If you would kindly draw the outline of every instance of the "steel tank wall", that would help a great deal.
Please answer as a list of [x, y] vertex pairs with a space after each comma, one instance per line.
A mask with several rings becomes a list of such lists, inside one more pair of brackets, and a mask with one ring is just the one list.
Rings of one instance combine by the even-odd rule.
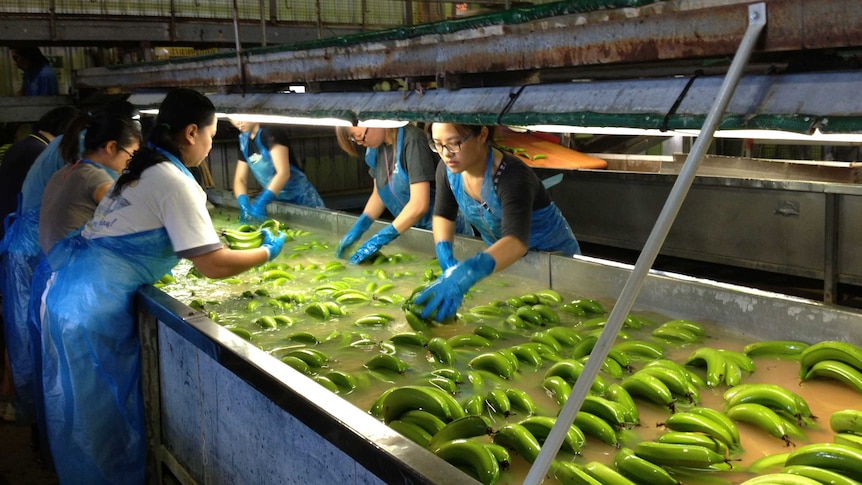
[[[167, 469], [183, 483], [333, 483], [349, 480], [355, 483], [469, 483], [467, 476], [281, 362], [153, 287], [141, 289], [138, 299], [144, 354], [144, 379], [151, 457], [158, 469]], [[652, 271], [646, 279], [634, 308], [719, 323], [740, 334], [761, 339], [835, 340], [862, 343], [862, 312], [811, 301], [679, 275]], [[540, 285], [599, 298], [616, 299], [630, 274], [630, 266], [584, 257], [571, 258], [533, 252], [505, 271]], [[337, 212], [274, 204], [277, 217], [341, 234], [351, 226], [356, 217]], [[403, 250], [433, 254], [433, 242], [429, 231], [410, 229], [393, 245]], [[485, 247], [478, 239], [459, 238], [454, 245], [459, 260]], [[232, 205], [231, 194], [213, 193], [210, 199], [216, 204]]]

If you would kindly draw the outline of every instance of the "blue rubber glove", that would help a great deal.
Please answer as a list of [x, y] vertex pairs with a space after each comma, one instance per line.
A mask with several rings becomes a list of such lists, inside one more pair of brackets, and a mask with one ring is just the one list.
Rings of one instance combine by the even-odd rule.
[[351, 246], [366, 232], [373, 222], [373, 219], [363, 213], [360, 216], [349, 231], [341, 240], [336, 251], [336, 258], [343, 258], [344, 252], [346, 250]]
[[251, 201], [247, 194], [240, 194], [237, 198], [238, 203], [240, 211], [240, 217], [239, 221], [243, 224], [251, 222], [251, 218], [250, 213], [252, 209]]
[[449, 241], [441, 241], [436, 243], [435, 250], [440, 267], [444, 271], [458, 264], [458, 262], [454, 257], [452, 243]]
[[421, 314], [421, 318], [427, 318], [435, 312], [434, 319], [440, 322], [454, 315], [461, 303], [465, 294], [476, 282], [493, 273], [496, 263], [493, 257], [485, 252], [481, 252], [474, 256], [448, 269], [433, 283], [421, 292], [414, 300], [416, 304], [424, 304], [424, 308]]
[[281, 252], [286, 240], [286, 234], [279, 231], [275, 234], [267, 228], [261, 230], [264, 237], [261, 247], [268, 251], [268, 261], [271, 261], [277, 257]]
[[266, 189], [257, 199], [249, 212], [250, 217], [257, 222], [263, 222], [267, 217], [266, 205], [275, 200], [276, 196], [273, 192], [268, 189]]
[[349, 261], [350, 264], [359, 264], [367, 258], [378, 251], [381, 247], [389, 243], [398, 237], [400, 234], [394, 226], [395, 225], [390, 224], [366, 241], [352, 256]]

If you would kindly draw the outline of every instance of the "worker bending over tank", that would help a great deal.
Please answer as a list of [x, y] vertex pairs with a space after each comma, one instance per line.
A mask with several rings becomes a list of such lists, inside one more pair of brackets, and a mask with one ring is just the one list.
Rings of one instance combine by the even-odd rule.
[[[239, 147], [243, 158], [238, 160], [234, 179], [233, 188], [240, 210], [240, 221], [244, 223], [252, 222], [261, 224], [267, 217], [266, 205], [276, 200], [302, 206], [321, 208], [326, 207], [318, 192], [299, 168], [293, 152], [289, 147], [289, 137], [285, 128], [277, 126], [263, 126], [259, 123], [253, 123], [231, 119], [231, 123], [241, 131], [239, 138]], [[253, 204], [247, 193], [249, 170], [264, 190]]]
[[[425, 134], [416, 126], [408, 125], [398, 128], [338, 127], [336, 131], [338, 143], [347, 154], [358, 157], [357, 146], [365, 147], [364, 158], [374, 182], [371, 194], [359, 218], [340, 242], [336, 252], [337, 257], [342, 258], [345, 252], [370, 228], [371, 224], [387, 210], [394, 216], [393, 222], [378, 232], [357, 249], [350, 258], [350, 263], [359, 264], [411, 227], [431, 229], [435, 195], [435, 174], [438, 158], [429, 148]], [[456, 232], [465, 235], [474, 235], [464, 216], [459, 213], [456, 220]]]
[[[437, 183], [438, 191], [433, 220], [435, 248], [443, 273], [437, 280], [417, 295], [415, 303], [424, 304], [423, 319], [432, 315], [440, 322], [455, 314], [466, 292], [477, 282], [496, 271], [505, 269], [526, 254], [528, 250], [557, 251], [567, 255], [580, 254], [580, 248], [570, 227], [534, 172], [518, 158], [493, 147], [493, 129], [485, 126], [433, 122], [426, 127], [432, 149], [440, 154], [443, 163], [437, 168]], [[471, 258], [459, 262], [453, 257], [452, 246], [456, 214], [459, 208], [489, 247]]]
[[146, 145], [139, 149], [80, 233], [58, 241], [47, 257], [53, 271], [43, 296], [43, 379], [48, 432], [53, 459], [61, 483], [112, 483], [141, 484], [145, 482], [146, 443], [141, 382], [140, 343], [135, 319], [134, 294], [139, 286], [153, 283], [176, 266], [180, 258], [188, 258], [203, 275], [214, 279], [234, 275], [277, 257], [285, 241], [284, 234], [275, 235], [265, 228], [263, 247], [241, 251], [223, 248], [206, 208], [206, 196], [187, 168], [199, 165], [209, 153], [216, 130], [215, 108], [209, 99], [194, 90], [180, 89], [166, 95]]

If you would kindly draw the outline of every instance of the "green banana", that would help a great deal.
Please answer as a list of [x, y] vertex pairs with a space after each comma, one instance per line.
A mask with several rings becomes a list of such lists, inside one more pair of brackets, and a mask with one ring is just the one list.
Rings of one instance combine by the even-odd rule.
[[619, 438], [614, 427], [609, 423], [600, 417], [585, 411], [579, 411], [574, 420], [574, 425], [580, 429], [586, 436], [591, 436], [598, 439], [608, 445], [615, 446], [619, 446]]
[[495, 432], [493, 438], [493, 442], [507, 448], [515, 451], [528, 462], [532, 464], [538, 456], [541, 447], [536, 438], [522, 425], [515, 423], [508, 423]]
[[312, 373], [310, 366], [304, 361], [294, 356], [285, 355], [287, 356], [282, 357], [281, 361], [299, 372], [307, 375]]
[[388, 340], [397, 346], [410, 346], [424, 348], [427, 344], [429, 340], [425, 335], [417, 332], [403, 332], [392, 335]]
[[[552, 376], [560, 376], [571, 384], [577, 381], [581, 374], [584, 368], [584, 364], [576, 360], [570, 359], [564, 359], [555, 363], [548, 369], [544, 375], [545, 378]], [[592, 392], [600, 395], [604, 395], [608, 385], [607, 381], [600, 376], [597, 376], [591, 386]]]
[[340, 390], [337, 385], [333, 382], [327, 377], [322, 375], [316, 375], [312, 376], [313, 380], [328, 390], [333, 393], [338, 394]]
[[528, 393], [523, 390], [518, 388], [511, 387], [506, 389], [505, 388], [505, 393], [510, 403], [512, 409], [526, 416], [531, 416], [537, 412], [537, 407], [535, 403]]
[[432, 375], [443, 377], [452, 381], [458, 384], [464, 382], [463, 375], [459, 370], [452, 367], [444, 367], [446, 368], [441, 368], [431, 371]]
[[572, 359], [578, 359], [587, 356], [591, 353], [594, 347], [598, 340], [598, 336], [586, 336], [581, 338], [581, 341], [573, 348], [572, 353]]
[[448, 442], [439, 447], [435, 452], [436, 455], [451, 464], [465, 471], [478, 481], [486, 485], [493, 485], [499, 480], [500, 468], [496, 457], [489, 448], [480, 443], [462, 439]]
[[506, 469], [510, 466], [511, 460], [511, 455], [509, 452], [509, 450], [502, 446], [494, 443], [483, 443], [484, 446], [494, 455], [498, 462], [500, 467], [501, 471]]
[[859, 481], [850, 478], [840, 473], [824, 468], [806, 465], [792, 465], [784, 468], [781, 473], [796, 475], [812, 479], [821, 484], [840, 485], [860, 485]]
[[467, 415], [453, 420], [445, 425], [441, 430], [434, 434], [427, 447], [430, 451], [434, 452], [444, 445], [454, 440], [470, 438], [480, 436], [490, 435], [492, 432], [488, 418], [483, 416], [471, 415]]
[[499, 352], [487, 352], [479, 355], [470, 360], [468, 364], [470, 368], [475, 369], [487, 370], [505, 379], [510, 379], [515, 375], [515, 370], [509, 359], [503, 354]]
[[560, 376], [548, 376], [543, 379], [542, 386], [550, 396], [559, 406], [563, 406], [571, 393], [571, 387], [565, 379]]
[[387, 424], [390, 428], [423, 447], [426, 447], [432, 438], [431, 434], [423, 428], [417, 424], [409, 421], [401, 420], [393, 420]]
[[509, 416], [511, 409], [511, 403], [504, 389], [492, 389], [485, 395], [485, 403], [486, 407], [490, 412], [500, 414], [504, 416]]
[[409, 364], [391, 354], [378, 354], [365, 362], [364, 366], [370, 370], [386, 370], [402, 374], [409, 368]]
[[862, 347], [857, 346], [846, 342], [834, 341], [822, 341], [808, 347], [800, 354], [800, 377], [804, 377], [814, 365], [818, 362], [826, 360], [831, 361], [839, 361], [856, 370], [862, 372]]
[[841, 444], [853, 447], [862, 450], [862, 435], [852, 433], [843, 432], [839, 433], [835, 433], [833, 436], [833, 441], [838, 444]]
[[629, 393], [619, 383], [612, 383], [608, 385], [605, 395], [607, 398], [623, 406], [623, 407], [626, 412], [626, 421], [630, 423], [639, 424], [639, 412], [636, 403]]
[[804, 350], [809, 347], [809, 344], [803, 342], [791, 340], [767, 340], [753, 343], [746, 345], [743, 349], [743, 353], [752, 358], [799, 358]]
[[586, 313], [591, 314], [596, 314], [600, 315], [606, 313], [606, 311], [602, 304], [595, 300], [591, 299], [577, 299], [570, 302], [570, 304], [577, 306], [583, 309]]
[[636, 484], [609, 466], [597, 461], [590, 461], [582, 468], [591, 476], [603, 484], [612, 485], [634, 485]]
[[663, 443], [652, 441], [642, 441], [635, 446], [634, 451], [637, 456], [660, 466], [681, 467], [707, 469], [714, 465], [727, 463], [725, 456], [703, 446], [668, 443]]
[[724, 393], [723, 397], [727, 408], [744, 403], [751, 402], [763, 405], [797, 419], [798, 424], [802, 424], [802, 418], [812, 416], [809, 406], [801, 396], [781, 386], [772, 384], [744, 384], [730, 389]]
[[668, 417], [662, 425], [673, 431], [700, 432], [719, 440], [723, 442], [729, 449], [734, 450], [738, 448], [738, 442], [733, 435], [724, 424], [708, 417], [690, 412], [677, 412]]
[[684, 397], [688, 399], [691, 403], [697, 403], [701, 400], [697, 387], [692, 384], [687, 375], [674, 368], [655, 366], [646, 366], [635, 373], [638, 374], [649, 374], [658, 379], [666, 385], [673, 395]]
[[481, 336], [490, 341], [498, 340], [504, 337], [501, 332], [495, 328], [487, 325], [480, 325], [473, 330], [474, 334]]
[[509, 347], [509, 349], [518, 359], [521, 363], [527, 364], [535, 368], [537, 368], [543, 365], [544, 360], [537, 350], [531, 347], [522, 344]]
[[740, 485], [823, 485], [818, 481], [810, 478], [788, 473], [779, 472], [759, 476], [745, 481]]
[[[543, 443], [551, 431], [556, 422], [556, 418], [547, 416], [531, 416], [518, 423], [525, 428], [536, 438], [539, 443]], [[571, 425], [568, 430], [561, 446], [562, 450], [573, 454], [577, 454], [586, 441], [584, 433], [576, 425]]]
[[724, 349], [718, 349], [719, 354], [720, 354], [726, 359], [724, 360], [733, 362], [746, 372], [753, 372], [757, 369], [752, 359], [743, 353]]
[[612, 349], [640, 358], [652, 360], [664, 358], [664, 349], [660, 344], [641, 340], [630, 339], [615, 344]]
[[[403, 421], [409, 422], [419, 426], [429, 434], [429, 441], [434, 435], [445, 427], [446, 423], [437, 416], [424, 410], [416, 409], [411, 409], [402, 414], [399, 419]], [[422, 446], [428, 446], [427, 442]]]
[[582, 339], [580, 333], [575, 329], [571, 327], [557, 326], [556, 327], [552, 327], [547, 330], [547, 334], [554, 338], [558, 342], [563, 345], [569, 347], [573, 347], [579, 343]]
[[478, 416], [482, 416], [484, 413], [484, 396], [482, 395], [476, 394], [464, 400], [460, 403], [466, 415]]
[[388, 392], [382, 403], [381, 413], [385, 424], [397, 419], [407, 411], [414, 409], [420, 409], [433, 414], [444, 421], [449, 421], [452, 416], [448, 403], [440, 396], [444, 393], [433, 392], [436, 390], [427, 386], [407, 386], [397, 387]]
[[593, 395], [586, 395], [580, 410], [596, 415], [616, 428], [630, 427], [637, 423], [628, 422], [629, 413], [624, 405], [618, 403], [602, 397]]
[[636, 455], [633, 449], [624, 447], [619, 450], [614, 459], [614, 465], [624, 476], [637, 483], [647, 483], [651, 485], [679, 485], [680, 482], [672, 476], [662, 467]]
[[789, 451], [784, 453], [778, 453], [765, 456], [756, 460], [749, 465], [748, 470], [753, 473], [761, 474], [766, 472], [779, 471], [785, 466], [786, 459], [790, 455]]
[[723, 455], [727, 456], [730, 451], [726, 444], [720, 440], [701, 432], [668, 431], [657, 437], [656, 441], [662, 443], [667, 443], [703, 446]]
[[726, 413], [728, 417], [735, 421], [744, 422], [754, 425], [766, 431], [773, 436], [782, 439], [789, 445], [791, 445], [790, 437], [802, 437], [804, 436], [796, 425], [783, 418], [770, 408], [753, 402], [738, 404], [727, 409]]
[[361, 317], [354, 321], [354, 324], [358, 326], [384, 326], [393, 320], [393, 317], [386, 314], [380, 313], [374, 313]]
[[736, 448], [739, 448], [741, 440], [739, 431], [734, 422], [725, 413], [709, 407], [692, 407], [687, 410], [688, 413], [699, 415], [708, 418], [724, 427], [731, 437]]
[[831, 443], [817, 443], [803, 446], [790, 453], [784, 466], [804, 465], [830, 469], [858, 481], [862, 481], [862, 450], [846, 445]]
[[446, 340], [441, 337], [432, 337], [427, 344], [427, 349], [437, 362], [448, 366], [454, 364], [455, 360], [455, 355], [454, 350]]
[[556, 291], [552, 289], [545, 289], [536, 292], [535, 294], [538, 298], [540, 303], [550, 306], [554, 306], [559, 305], [562, 301], [562, 296]]
[[833, 432], [838, 433], [852, 433], [862, 435], [862, 410], [854, 409], [846, 409], [833, 412], [830, 418], [830, 426]]
[[348, 393], [354, 390], [357, 386], [357, 382], [356, 378], [347, 372], [336, 370], [331, 370], [322, 375], [331, 381], [344, 393]]
[[647, 373], [637, 373], [623, 379], [620, 385], [634, 398], [642, 398], [654, 403], [665, 406], [673, 411], [675, 408], [675, 399], [672, 393], [664, 383], [656, 377]]
[[324, 367], [329, 360], [328, 355], [318, 350], [309, 348], [301, 348], [289, 352], [285, 355], [295, 357], [303, 361], [311, 367], [317, 368]]
[[685, 362], [686, 366], [706, 367], [706, 382], [709, 387], [716, 387], [725, 381], [726, 361], [723, 355], [716, 349], [709, 347], [700, 347], [691, 353]]
[[562, 461], [555, 461], [551, 463], [550, 471], [550, 475], [557, 479], [562, 485], [605, 485], [590, 475], [575, 463]]
[[[615, 360], [607, 356], [602, 362], [601, 369], [604, 373], [609, 375], [614, 378], [622, 378], [626, 372], [620, 364]], [[585, 365], [590, 356], [589, 355], [576, 359]]]
[[676, 319], [663, 323], [661, 326], [671, 327], [684, 329], [698, 337], [706, 337], [706, 332], [701, 325], [697, 322], [681, 319]]
[[474, 333], [463, 333], [451, 337], [446, 340], [447, 342], [452, 348], [469, 347], [479, 348], [492, 346], [492, 343], [486, 338]]
[[824, 378], [836, 380], [842, 382], [861, 394], [862, 392], [862, 371], [844, 362], [835, 360], [822, 360], [813, 364], [806, 372], [802, 380], [807, 381], [816, 378]]
[[579, 306], [572, 303], [564, 303], [560, 306], [560, 310], [577, 317], [586, 317], [586, 311]]

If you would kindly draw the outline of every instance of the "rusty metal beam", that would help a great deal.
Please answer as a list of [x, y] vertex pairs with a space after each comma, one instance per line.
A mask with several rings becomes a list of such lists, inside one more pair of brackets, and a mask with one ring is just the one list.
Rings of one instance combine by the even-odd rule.
[[[673, 10], [673, 4], [661, 3], [622, 12], [614, 11], [600, 18], [596, 14], [563, 16], [522, 23], [469, 29], [441, 35], [427, 35], [412, 39], [300, 50], [284, 50], [248, 54], [246, 65], [248, 85], [268, 86], [295, 83], [400, 78], [442, 79], [463, 74], [523, 71], [588, 66], [610, 66], [670, 60], [715, 58], [732, 55], [745, 31], [747, 4], [722, 2], [720, 6]], [[757, 48], [757, 53], [783, 53], [816, 49], [842, 49], [862, 46], [862, 9], [858, 9], [858, 0], [768, 0], [770, 24]], [[80, 72], [75, 83], [84, 88], [196, 86], [230, 85], [238, 82], [230, 59], [208, 59], [154, 66], [131, 66], [117, 70], [91, 69]]]
[[[0, 18], [0, 38], [5, 42], [37, 42], [43, 46], [56, 45], [116, 46], [121, 45], [136, 46], [143, 42], [168, 45], [233, 47], [234, 39], [232, 19], [222, 21], [201, 19], [175, 18], [173, 22], [168, 18], [115, 16], [109, 17], [26, 15], [7, 14]], [[287, 24], [270, 24], [266, 28], [267, 44], [288, 44], [319, 39], [317, 25]], [[259, 21], [245, 21], [240, 24], [240, 35], [246, 47], [263, 46], [263, 36]], [[359, 26], [328, 26], [326, 35], [333, 36], [353, 34], [362, 31]]]

